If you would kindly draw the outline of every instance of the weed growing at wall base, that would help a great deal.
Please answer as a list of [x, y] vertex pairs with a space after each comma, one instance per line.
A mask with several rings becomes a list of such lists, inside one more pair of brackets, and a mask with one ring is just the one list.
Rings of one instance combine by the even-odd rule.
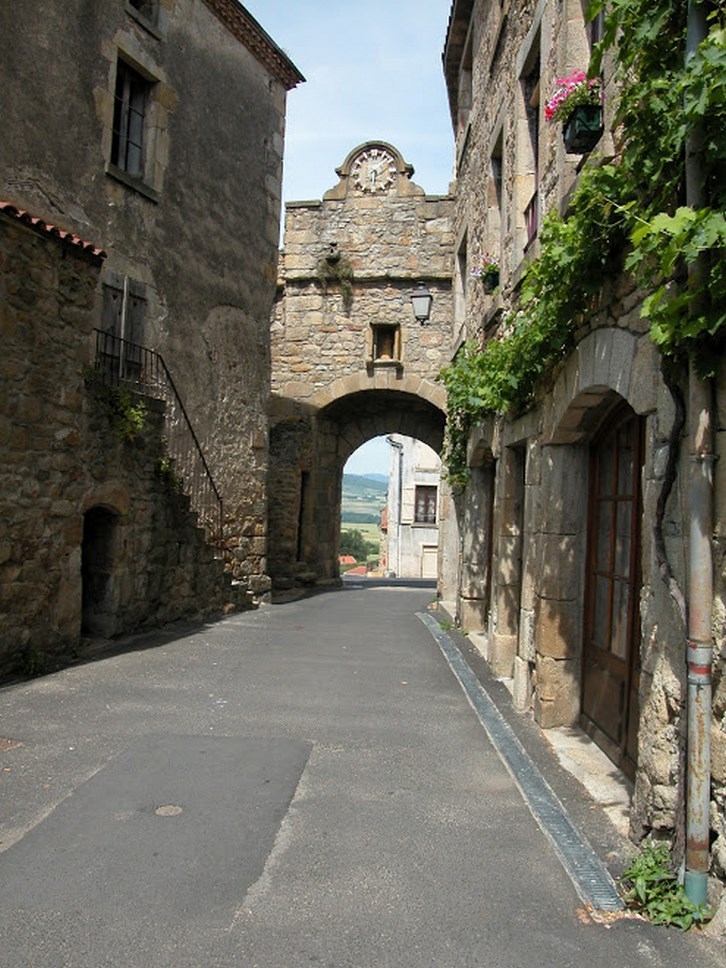
[[671, 858], [668, 845], [664, 842], [650, 840], [645, 842], [631, 860], [621, 879], [628, 886], [624, 896], [626, 903], [644, 914], [655, 924], [678, 927], [683, 931], [688, 930], [694, 924], [698, 925], [708, 920], [713, 914], [703, 907], [694, 905], [687, 897], [683, 887], [671, 871]]

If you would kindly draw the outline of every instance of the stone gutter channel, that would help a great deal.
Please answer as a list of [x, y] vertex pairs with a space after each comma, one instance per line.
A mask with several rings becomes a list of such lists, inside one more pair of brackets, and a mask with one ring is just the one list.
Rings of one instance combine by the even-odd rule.
[[[551, 844], [584, 905], [595, 911], [614, 912], [623, 910], [624, 906], [613, 877], [602, 857], [618, 868], [624, 866], [626, 853], [635, 849], [611, 823], [603, 809], [603, 804], [593, 800], [577, 779], [557, 762], [554, 750], [530, 718], [514, 712], [505, 685], [491, 677], [482, 658], [459, 633], [448, 634], [431, 614], [419, 612], [417, 616], [431, 633], [489, 738], [513, 779], [538, 825]], [[458, 645], [453, 636], [462, 641]]]

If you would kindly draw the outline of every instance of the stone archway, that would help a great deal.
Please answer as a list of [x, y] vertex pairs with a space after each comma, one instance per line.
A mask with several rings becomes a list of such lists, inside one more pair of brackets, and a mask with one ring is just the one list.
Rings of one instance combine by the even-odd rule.
[[343, 468], [349, 456], [362, 444], [376, 436], [398, 433], [421, 440], [438, 453], [442, 447], [445, 418], [443, 410], [426, 398], [401, 390], [359, 390], [344, 395], [306, 416], [299, 414], [277, 423], [271, 430], [269, 530], [269, 571], [276, 587], [288, 587], [297, 580], [308, 583], [337, 581], [341, 493]]

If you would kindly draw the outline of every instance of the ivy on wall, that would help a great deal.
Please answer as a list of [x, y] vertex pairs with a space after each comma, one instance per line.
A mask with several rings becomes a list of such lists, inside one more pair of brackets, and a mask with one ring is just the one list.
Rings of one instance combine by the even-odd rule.
[[[624, 270], [634, 274], [648, 293], [643, 305], [652, 338], [667, 359], [675, 361], [691, 353], [703, 375], [711, 374], [726, 330], [726, 221], [724, 217], [726, 154], [726, 18], [722, 5], [709, 5], [708, 34], [686, 66], [684, 58], [687, 0], [590, 0], [589, 19], [606, 9], [604, 38], [594, 51], [589, 73], [598, 74], [604, 52], [612, 49], [620, 93], [616, 122], [620, 143], [616, 162], [584, 169], [564, 215], [549, 213], [540, 232], [540, 256], [529, 265], [522, 280], [516, 307], [505, 317], [500, 335], [482, 348], [468, 343], [440, 376], [447, 391], [449, 412], [445, 457], [450, 481], [455, 487], [467, 483], [466, 441], [473, 422], [488, 414], [523, 413], [532, 406], [543, 376], [573, 348], [576, 330], [598, 303], [603, 280]], [[699, 170], [708, 204], [695, 209], [685, 205], [685, 151], [688, 144], [697, 146]]]
[[337, 244], [332, 243], [328, 253], [317, 262], [315, 271], [317, 280], [324, 293], [327, 293], [330, 286], [338, 286], [341, 292], [343, 307], [346, 313], [349, 313], [352, 306], [354, 273], [350, 262], [338, 252]]

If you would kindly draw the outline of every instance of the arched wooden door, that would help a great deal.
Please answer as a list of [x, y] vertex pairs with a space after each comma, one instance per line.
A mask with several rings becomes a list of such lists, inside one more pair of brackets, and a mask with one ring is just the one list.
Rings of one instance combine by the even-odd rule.
[[640, 621], [639, 609], [641, 542], [641, 473], [643, 461], [643, 421], [625, 404], [611, 415], [592, 445], [590, 471], [589, 526], [585, 608], [582, 690], [582, 725], [614, 762], [632, 777], [637, 763], [637, 751]]

